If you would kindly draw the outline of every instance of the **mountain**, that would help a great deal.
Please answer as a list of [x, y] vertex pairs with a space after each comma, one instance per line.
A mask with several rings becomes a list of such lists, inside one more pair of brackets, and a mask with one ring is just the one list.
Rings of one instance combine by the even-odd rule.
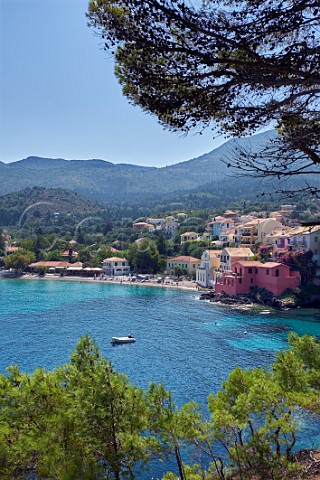
[[[51, 188], [61, 188], [71, 190], [87, 197], [101, 202], [105, 204], [112, 202], [129, 202], [134, 201], [145, 202], [166, 195], [204, 188], [208, 184], [219, 193], [219, 186], [224, 185], [227, 191], [233, 192], [236, 186], [243, 188], [243, 178], [229, 180], [230, 172], [224, 162], [236, 154], [238, 148], [245, 148], [255, 152], [259, 151], [276, 134], [273, 130], [252, 137], [237, 139], [232, 139], [209, 153], [193, 159], [173, 165], [160, 168], [139, 166], [127, 164], [114, 164], [100, 159], [84, 160], [71, 160], [31, 157], [8, 164], [0, 163], [0, 195], [36, 186]], [[261, 191], [261, 182], [250, 179], [247, 187], [256, 193], [259, 186]]]

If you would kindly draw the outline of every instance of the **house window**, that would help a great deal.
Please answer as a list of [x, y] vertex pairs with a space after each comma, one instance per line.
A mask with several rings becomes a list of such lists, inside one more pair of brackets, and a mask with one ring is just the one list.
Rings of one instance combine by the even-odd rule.
[[258, 274], [258, 268], [256, 268], [255, 271], [256, 274]]
[[253, 278], [252, 277], [250, 281], [252, 285], [253, 282]]
[[252, 268], [249, 268], [248, 271], [249, 274], [252, 274]]
[[118, 266], [118, 262], [115, 262], [115, 266]]
[[242, 283], [242, 279], [240, 278], [239, 280], [239, 284], [241, 284]]
[[267, 269], [266, 274], [267, 275], [269, 275], [269, 269]]
[[276, 277], [279, 277], [279, 269], [276, 269]]

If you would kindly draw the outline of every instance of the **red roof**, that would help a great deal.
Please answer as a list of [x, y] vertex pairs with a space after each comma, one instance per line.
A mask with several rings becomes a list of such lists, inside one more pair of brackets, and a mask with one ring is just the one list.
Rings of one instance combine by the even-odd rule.
[[278, 267], [283, 264], [276, 262], [269, 262], [263, 263], [259, 261], [239, 261], [235, 263], [238, 263], [245, 267], [249, 267], [254, 266], [252, 267], [269, 268], [273, 268]]
[[55, 267], [64, 268], [71, 266], [73, 266], [76, 264], [72, 264], [68, 262], [58, 261], [40, 261], [38, 262], [32, 263], [28, 266], [31, 267], [50, 267], [57, 268]]
[[[65, 251], [59, 256], [64, 257], [69, 257], [70, 253], [69, 255], [69, 251]], [[78, 253], [74, 251], [72, 251], [72, 257], [74, 257], [78, 256]]]
[[200, 262], [201, 260], [197, 258], [190, 256], [178, 256], [167, 260], [169, 261], [178, 262], [182, 262], [191, 263]]

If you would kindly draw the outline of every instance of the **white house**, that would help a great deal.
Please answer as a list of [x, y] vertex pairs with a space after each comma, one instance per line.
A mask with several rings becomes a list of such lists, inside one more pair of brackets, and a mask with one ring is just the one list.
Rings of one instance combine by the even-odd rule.
[[180, 236], [181, 241], [181, 245], [189, 241], [194, 241], [198, 240], [199, 236], [200, 236], [198, 233], [194, 232], [186, 232], [181, 235]]
[[215, 278], [217, 274], [220, 270], [220, 257], [222, 250], [205, 250], [201, 257], [201, 265], [197, 268], [196, 273], [196, 280], [197, 284], [201, 286], [206, 288], [213, 287], [215, 282]]
[[118, 276], [129, 275], [130, 271], [130, 267], [129, 262], [126, 258], [114, 257], [110, 257], [112, 258], [107, 258], [103, 260], [103, 272], [107, 275], [114, 276]]

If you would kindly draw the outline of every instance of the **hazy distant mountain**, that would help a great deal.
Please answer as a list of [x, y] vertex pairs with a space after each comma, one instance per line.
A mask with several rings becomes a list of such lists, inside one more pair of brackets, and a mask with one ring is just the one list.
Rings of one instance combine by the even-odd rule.
[[[234, 191], [236, 182], [243, 187], [244, 179], [229, 179], [230, 172], [222, 161], [227, 159], [236, 154], [236, 147], [248, 148], [253, 152], [257, 152], [272, 138], [276, 135], [274, 131], [269, 131], [249, 138], [232, 139], [214, 150], [197, 158], [162, 168], [137, 166], [128, 164], [116, 164], [98, 159], [86, 160], [71, 160], [31, 157], [8, 164], [0, 163], [0, 195], [23, 189], [27, 187], [39, 186], [49, 188], [61, 188], [71, 190], [90, 198], [104, 203], [130, 201], [145, 201], [165, 195], [201, 188], [210, 183], [211, 188], [216, 188], [219, 192], [219, 185], [224, 185], [224, 194]], [[252, 187], [255, 191], [257, 186]]]

